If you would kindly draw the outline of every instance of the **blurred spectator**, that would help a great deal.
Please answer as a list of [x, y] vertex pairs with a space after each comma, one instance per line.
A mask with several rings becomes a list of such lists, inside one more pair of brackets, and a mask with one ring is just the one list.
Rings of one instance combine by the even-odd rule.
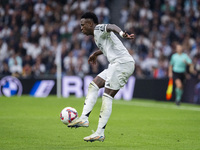
[[196, 78], [200, 80], [200, 47], [199, 45], [198, 50], [194, 57], [193, 56], [193, 61], [192, 59], [194, 66], [194, 68], [196, 72]]
[[58, 45], [56, 51], [60, 51], [61, 53], [61, 59], [63, 60], [65, 56], [69, 53], [71, 45], [67, 40], [66, 38], [63, 38], [59, 44]]
[[150, 51], [147, 56], [147, 58], [145, 58], [145, 60], [141, 62], [140, 66], [145, 75], [150, 76], [148, 77], [153, 77], [153, 74], [152, 74], [154, 70], [154, 68], [157, 68], [158, 66], [158, 61], [154, 56], [153, 52], [151, 51]]
[[1, 73], [3, 75], [11, 75], [11, 73], [9, 69], [8, 65], [6, 61], [3, 61], [3, 64], [1, 70], [2, 70]]
[[85, 36], [81, 42], [81, 45], [82, 49], [86, 50], [86, 56], [89, 57], [89, 55], [93, 52], [95, 47], [94, 43], [91, 39], [91, 37], [87, 36]]
[[45, 31], [39, 39], [39, 44], [41, 48], [49, 48], [51, 45], [50, 37], [46, 35], [48, 34], [46, 33]]
[[137, 78], [144, 79], [146, 77], [142, 70], [140, 66], [136, 65], [135, 68], [135, 72], [134, 73], [136, 77]]
[[8, 47], [7, 43], [2, 40], [2, 38], [0, 38], [0, 62], [2, 62], [9, 57], [8, 52]]
[[45, 74], [46, 69], [45, 65], [41, 62], [41, 58], [39, 57], [37, 57], [36, 60], [35, 64], [34, 64], [32, 69], [33, 71], [33, 75], [36, 77], [38, 77]]
[[24, 65], [29, 64], [31, 67], [33, 64], [33, 60], [31, 56], [30, 55], [26, 55], [23, 60], [23, 66], [26, 66]]
[[31, 26], [31, 32], [34, 33], [35, 32], [40, 34], [41, 35], [44, 33], [45, 29], [43, 24], [42, 24], [40, 19], [38, 18], [37, 17], [36, 23]]
[[150, 10], [148, 1], [144, 1], [144, 3], [140, 9], [139, 12], [139, 16], [141, 19], [146, 18], [144, 19], [152, 20], [153, 16], [152, 11]]
[[101, 72], [101, 70], [102, 72], [104, 67], [101, 65], [101, 62], [100, 64], [98, 58], [97, 61], [95, 65], [91, 65], [89, 66], [90, 68], [90, 72], [88, 73], [92, 76], [95, 76]]
[[70, 51], [67, 56], [63, 59], [64, 68], [66, 72], [66, 75], [75, 75], [75, 67], [77, 63], [77, 58], [73, 55], [73, 51]]
[[120, 18], [120, 22], [122, 25], [126, 23], [127, 23], [129, 13], [128, 10], [127, 6], [124, 6], [120, 12], [120, 16], [121, 14]]
[[78, 54], [77, 61], [75, 68], [75, 74], [83, 78], [89, 71], [89, 66], [87, 57], [85, 55], [85, 50], [81, 50]]
[[171, 55], [172, 51], [171, 47], [168, 43], [167, 45], [167, 42], [166, 39], [162, 40], [161, 47], [160, 46], [161, 52], [161, 54], [167, 57], [169, 57]]
[[190, 53], [190, 56], [193, 57], [198, 54], [200, 53], [200, 40], [200, 36], [196, 38], [199, 39], [199, 41], [197, 40], [195, 44], [193, 46]]
[[185, 52], [191, 56], [196, 64], [200, 45], [200, 0], [156, 0], [152, 1], [140, 0], [126, 0], [119, 11], [120, 17], [109, 9], [111, 1], [105, 0], [79, 0], [75, 1], [71, 0], [66, 1], [44, 0], [36, 0], [32, 1], [28, 0], [13, 0], [11, 1], [4, 1], [0, 5], [0, 66], [1, 64], [0, 74], [2, 74], [2, 68], [6, 68], [6, 63], [13, 58], [13, 53], [16, 53], [22, 59], [23, 65], [23, 70], [19, 75], [26, 77], [34, 75], [40, 75], [49, 74], [56, 75], [56, 70], [55, 57], [58, 51], [61, 51], [62, 67], [63, 74], [83, 76], [87, 74], [97, 74], [103, 68], [107, 68], [107, 60], [102, 56], [98, 58], [98, 68], [86, 65], [86, 60], [91, 53], [97, 49], [94, 43], [90, 36], [85, 36], [81, 33], [79, 24], [81, 15], [86, 11], [91, 11], [95, 12], [99, 19], [99, 23], [112, 23], [109, 16], [113, 15], [120, 18], [118, 23], [126, 32], [135, 34], [135, 40], [125, 41], [124, 44], [129, 48], [132, 55], [136, 62], [136, 70], [134, 76], [142, 78], [150, 77], [159, 78], [165, 78], [167, 70], [166, 66], [169, 62], [169, 58], [173, 53], [172, 47], [175, 40], [182, 44]]
[[12, 55], [13, 56], [9, 58], [8, 63], [9, 68], [11, 73], [16, 75], [19, 76], [22, 74], [22, 58], [15, 53]]
[[81, 9], [79, 10], [86, 11], [88, 6], [88, 1], [78, 0], [76, 1], [75, 1], [71, 7], [72, 10]]
[[1, 38], [7, 41], [11, 35], [11, 29], [7, 26], [9, 25], [4, 25], [4, 26], [0, 33], [0, 37], [3, 37]]
[[43, 19], [45, 15], [46, 5], [47, 4], [43, 3], [43, 0], [38, 0], [36, 4], [34, 6], [34, 10], [35, 14], [36, 14], [42, 19]]
[[105, 0], [100, 0], [100, 4], [94, 9], [94, 12], [97, 16], [99, 18], [99, 22], [102, 23], [109, 23], [109, 17], [110, 13], [109, 9], [105, 6], [106, 4], [105, 5]]
[[14, 50], [15, 50], [15, 53], [18, 53], [24, 60], [24, 58], [26, 55], [26, 50], [23, 46], [23, 42], [21, 41], [18, 43], [17, 43]]
[[35, 42], [33, 43], [24, 43], [24, 48], [26, 49], [27, 55], [30, 55], [34, 60], [41, 54], [42, 50], [40, 46], [39, 47], [39, 43]]
[[162, 78], [166, 77], [168, 72], [167, 71], [168, 66], [167, 59], [166, 60], [163, 56], [162, 58], [160, 58], [158, 62], [158, 66], [156, 67], [157, 66], [153, 66], [153, 77], [156, 78]]
[[25, 78], [31, 78], [32, 76], [32, 68], [30, 64], [28, 63], [26, 63], [23, 67], [22, 77]]

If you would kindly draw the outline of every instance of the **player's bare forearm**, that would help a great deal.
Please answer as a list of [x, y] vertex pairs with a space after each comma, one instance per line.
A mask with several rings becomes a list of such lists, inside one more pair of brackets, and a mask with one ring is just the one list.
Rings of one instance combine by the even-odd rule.
[[121, 27], [120, 29], [117, 25], [113, 24], [108, 24], [106, 28], [107, 32], [111, 32], [111, 31], [119, 34], [121, 37], [129, 39], [133, 39], [134, 38], [134, 34], [128, 34], [127, 32], [123, 32], [121, 29]]
[[195, 75], [197, 74], [196, 70], [194, 69], [194, 65], [193, 64], [189, 64], [189, 72]]
[[93, 54], [97, 56], [98, 56], [100, 55], [104, 53], [100, 50], [98, 50], [93, 53]]
[[101, 52], [103, 51], [98, 50], [96, 51], [92, 54], [89, 56], [88, 61], [89, 65], [91, 63], [92, 64], [96, 64], [97, 55], [98, 56], [104, 53]]
[[169, 68], [168, 73], [168, 77], [171, 78], [172, 78], [173, 74], [172, 69], [172, 65], [170, 65]]

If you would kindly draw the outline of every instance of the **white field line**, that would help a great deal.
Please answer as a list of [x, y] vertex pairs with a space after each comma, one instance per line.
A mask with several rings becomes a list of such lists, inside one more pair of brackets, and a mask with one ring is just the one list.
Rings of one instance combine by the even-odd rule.
[[114, 104], [126, 105], [139, 106], [144, 107], [159, 108], [173, 109], [182, 110], [198, 111], [200, 111], [200, 107], [185, 106], [179, 105], [181, 106], [177, 106], [174, 104], [175, 105], [170, 105], [165, 103], [161, 104], [155, 103], [151, 104], [153, 103], [143, 102], [134, 102], [134, 100], [130, 102], [116, 101], [115, 100]]

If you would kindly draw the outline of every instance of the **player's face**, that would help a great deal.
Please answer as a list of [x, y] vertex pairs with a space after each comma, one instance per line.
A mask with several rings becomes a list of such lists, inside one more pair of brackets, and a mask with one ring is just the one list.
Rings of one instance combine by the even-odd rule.
[[176, 48], [177, 53], [182, 53], [182, 46], [181, 45], [177, 45]]
[[81, 29], [81, 31], [83, 34], [90, 35], [93, 33], [92, 28], [92, 21], [89, 19], [83, 19], [85, 18], [81, 19], [80, 23]]

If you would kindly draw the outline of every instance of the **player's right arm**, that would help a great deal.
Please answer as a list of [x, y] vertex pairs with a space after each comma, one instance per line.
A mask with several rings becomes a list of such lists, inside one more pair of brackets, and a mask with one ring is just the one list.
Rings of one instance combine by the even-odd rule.
[[98, 56], [100, 55], [103, 54], [102, 51], [98, 50], [96, 51], [89, 56], [88, 61], [89, 64], [96, 64], [97, 55]]
[[171, 78], [173, 77], [173, 71], [174, 59], [174, 55], [172, 55], [170, 59], [168, 70], [168, 77]]
[[173, 77], [172, 65], [169, 65], [168, 73], [168, 77], [171, 78]]
[[112, 32], [111, 31], [119, 34], [122, 38], [133, 39], [134, 38], [134, 34], [130, 34], [130, 36], [127, 32], [123, 32], [121, 29], [121, 27], [120, 29], [117, 25], [113, 24], [108, 24], [106, 27], [106, 31], [108, 32]]

